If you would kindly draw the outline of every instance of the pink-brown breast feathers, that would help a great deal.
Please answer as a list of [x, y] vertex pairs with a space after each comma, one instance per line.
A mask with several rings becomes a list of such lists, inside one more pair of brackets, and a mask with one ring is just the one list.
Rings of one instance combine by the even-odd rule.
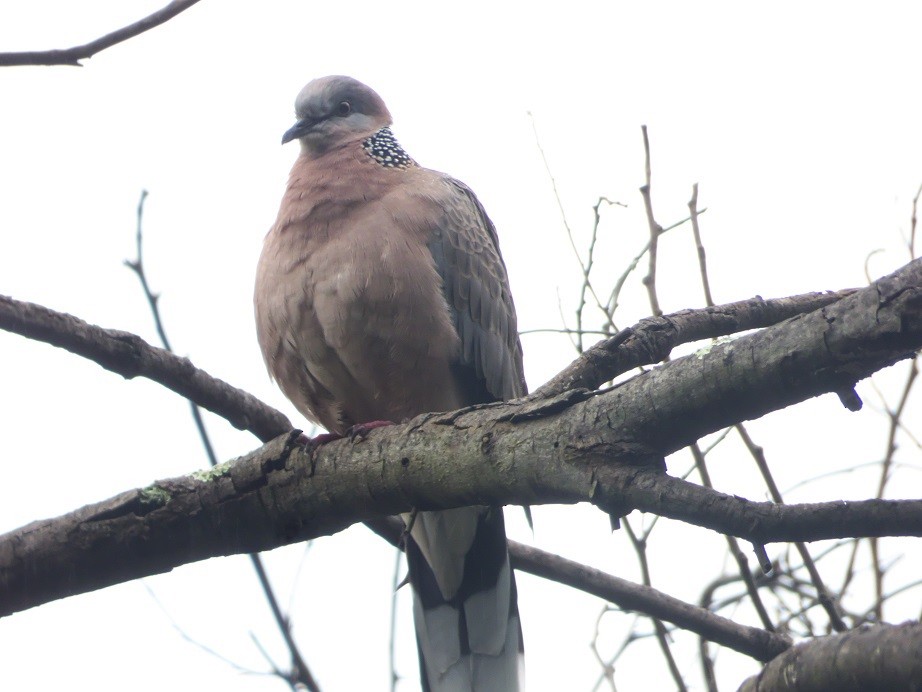
[[303, 413], [336, 433], [354, 423], [379, 419], [399, 420], [430, 410], [448, 410], [465, 404], [456, 387], [450, 365], [458, 359], [459, 342], [426, 239], [426, 223], [430, 200], [404, 191], [407, 172], [383, 168], [340, 154], [339, 169], [346, 163], [355, 175], [329, 176], [330, 162], [300, 159], [295, 165], [277, 222], [266, 238], [257, 276], [256, 308], [260, 342], [271, 374]]

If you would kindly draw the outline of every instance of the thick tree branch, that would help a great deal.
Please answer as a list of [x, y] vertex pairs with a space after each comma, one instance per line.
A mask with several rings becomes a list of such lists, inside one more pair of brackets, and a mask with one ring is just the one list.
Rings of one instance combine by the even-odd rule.
[[[879, 535], [922, 535], [922, 501], [875, 500], [795, 505], [752, 502], [699, 487], [649, 468], [635, 467], [612, 460], [574, 458], [553, 445], [531, 448], [527, 440], [537, 434], [542, 441], [554, 426], [542, 420], [525, 423], [500, 422], [475, 410], [452, 422], [443, 417], [374, 431], [363, 441], [330, 443], [313, 457], [299, 445], [293, 432], [242, 458], [193, 475], [161, 481], [142, 489], [130, 491], [55, 519], [39, 521], [0, 537], [0, 616], [58, 598], [165, 571], [183, 564], [216, 556], [259, 551], [336, 532], [356, 522], [417, 508], [432, 509], [480, 503], [603, 502], [612, 495], [644, 511], [661, 513], [759, 542]], [[453, 449], [447, 464], [445, 449]]]
[[660, 317], [650, 317], [591, 347], [560, 373], [533, 393], [534, 398], [548, 397], [575, 388], [594, 389], [607, 381], [636, 367], [660, 362], [668, 356], [673, 348], [685, 343], [725, 336], [752, 329], [768, 327], [790, 318], [822, 308], [853, 294], [858, 289], [846, 289], [838, 292], [813, 293], [768, 300], [758, 297], [733, 303], [701, 309], [688, 309]]
[[59, 519], [36, 523], [0, 538], [0, 590], [4, 612], [217, 555], [256, 551], [335, 532], [355, 522], [414, 508], [429, 509], [474, 504], [523, 504], [592, 502], [604, 509], [628, 507], [676, 518], [758, 543], [872, 535], [922, 535], [922, 501], [869, 501], [780, 506], [729, 496], [663, 474], [657, 460], [705, 434], [824, 392], [837, 391], [908, 355], [922, 344], [922, 262], [917, 261], [832, 306], [672, 362], [602, 393], [572, 392], [547, 400], [488, 405], [457, 412], [423, 415], [405, 425], [373, 431], [365, 440], [333, 442], [312, 457], [288, 436], [208, 473], [161, 482], [79, 510]]
[[906, 690], [917, 689], [922, 678], [922, 659], [918, 654], [922, 649], [922, 623], [908, 622], [898, 626], [886, 625], [863, 628], [812, 640], [796, 646], [769, 663], [760, 674], [749, 679], [740, 687], [740, 692], [780, 692], [795, 689], [803, 691], [818, 690], [834, 690], [838, 692], [863, 692], [867, 690]]
[[0, 53], [0, 66], [50, 65], [81, 66], [80, 60], [90, 58], [103, 50], [130, 39], [166, 22], [197, 3], [200, 0], [173, 0], [167, 6], [138, 21], [84, 44], [66, 49]]

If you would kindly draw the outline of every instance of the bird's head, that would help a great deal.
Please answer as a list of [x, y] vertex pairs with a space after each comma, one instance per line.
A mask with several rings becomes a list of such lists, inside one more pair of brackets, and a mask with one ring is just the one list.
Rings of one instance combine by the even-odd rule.
[[391, 124], [392, 118], [381, 97], [369, 87], [351, 77], [334, 75], [316, 79], [308, 83], [300, 92], [295, 103], [297, 122], [283, 134], [282, 144], [295, 139], [300, 140], [303, 150], [313, 155], [319, 155], [339, 145], [365, 137]]

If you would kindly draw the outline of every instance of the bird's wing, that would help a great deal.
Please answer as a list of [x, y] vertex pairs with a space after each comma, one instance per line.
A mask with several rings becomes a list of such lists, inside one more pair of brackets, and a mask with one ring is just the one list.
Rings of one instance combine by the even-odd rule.
[[[414, 609], [424, 689], [436, 692], [512, 692], [522, 685], [522, 641], [515, 582], [508, 557], [502, 508], [481, 506], [421, 513], [415, 518], [407, 551], [411, 579], [416, 595]], [[443, 193], [439, 194], [428, 245], [442, 283], [442, 291], [461, 342], [454, 373], [468, 404], [515, 398], [526, 393], [515, 310], [494, 227], [473, 192], [461, 182], [439, 174]]]
[[500, 254], [496, 230], [476, 196], [464, 183], [442, 175], [446, 193], [439, 203], [441, 214], [434, 224], [429, 242], [429, 248], [442, 281], [443, 292], [461, 342], [459, 366], [469, 369], [481, 391], [476, 391], [469, 404], [516, 398], [527, 393], [523, 370], [522, 350], [517, 331], [516, 315], [504, 262]]

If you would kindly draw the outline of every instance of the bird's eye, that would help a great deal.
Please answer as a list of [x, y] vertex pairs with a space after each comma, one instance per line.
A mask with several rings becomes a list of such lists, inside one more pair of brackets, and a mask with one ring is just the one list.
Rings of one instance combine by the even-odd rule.
[[350, 114], [352, 109], [350, 103], [345, 100], [338, 105], [337, 110], [337, 114], [344, 117]]

